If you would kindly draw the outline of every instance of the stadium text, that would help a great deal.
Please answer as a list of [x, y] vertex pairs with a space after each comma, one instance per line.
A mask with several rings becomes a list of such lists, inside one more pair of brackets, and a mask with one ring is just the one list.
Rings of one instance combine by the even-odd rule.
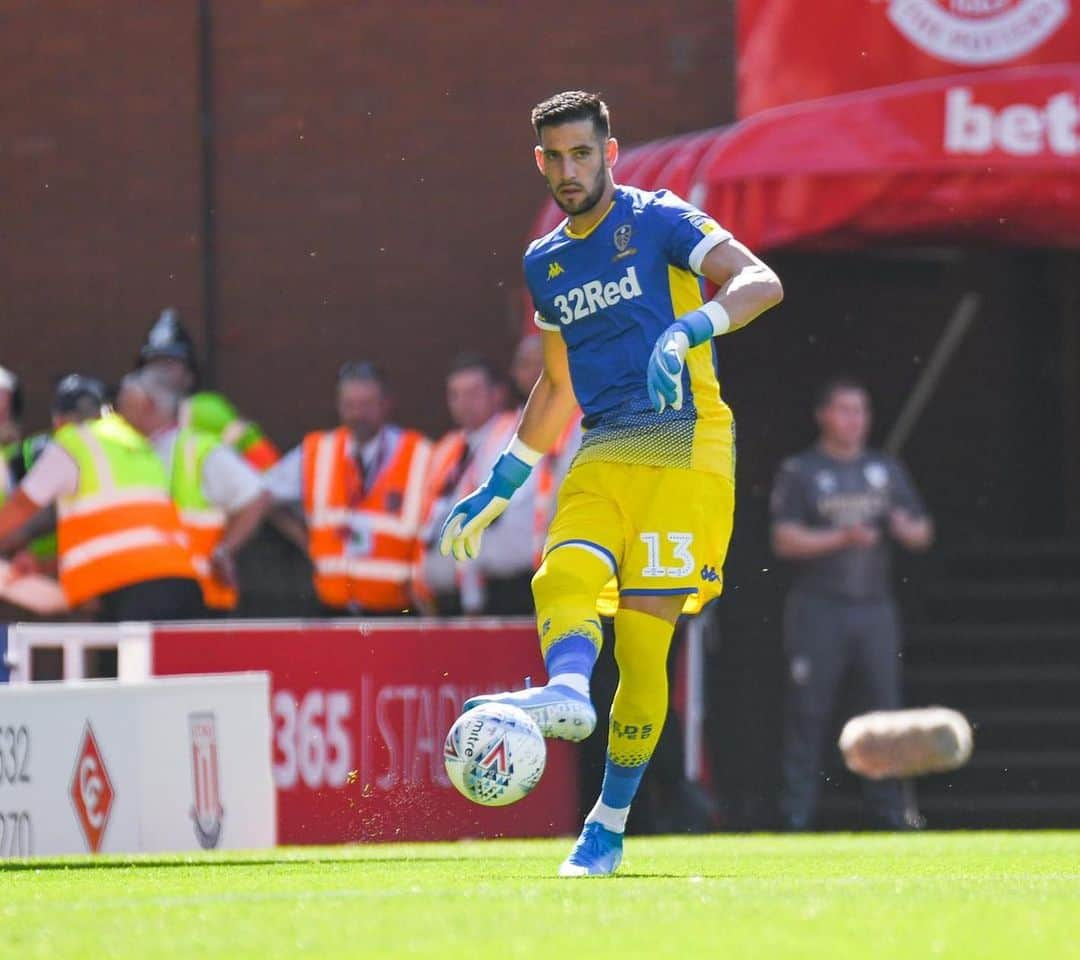
[[[17, 787], [30, 783], [31, 736], [29, 727], [24, 724], [0, 724], [0, 792], [5, 787]], [[0, 859], [33, 855], [33, 831], [31, 813], [26, 810], [0, 811]], [[22, 795], [17, 789], [16, 796]]]
[[495, 684], [467, 687], [446, 683], [438, 685], [408, 684], [375, 685], [371, 676], [361, 677], [359, 713], [355, 711], [354, 694], [346, 690], [311, 689], [302, 694], [281, 688], [273, 694], [273, 778], [278, 789], [289, 790], [302, 786], [312, 790], [342, 787], [356, 779], [363, 787], [389, 792], [401, 784], [431, 784], [450, 789], [443, 762], [443, 736], [459, 713], [463, 701]]
[[0, 785], [29, 782], [30, 732], [26, 725], [0, 726]]
[[948, 90], [946, 96], [944, 145], [946, 152], [956, 154], [986, 154], [996, 150], [1016, 156], [1033, 156], [1047, 152], [1063, 156], [1072, 156], [1080, 153], [1080, 106], [1074, 93], [1064, 91], [1050, 96], [1043, 108], [1030, 104], [1012, 104], [997, 110], [992, 106], [975, 102], [971, 88], [959, 87]]

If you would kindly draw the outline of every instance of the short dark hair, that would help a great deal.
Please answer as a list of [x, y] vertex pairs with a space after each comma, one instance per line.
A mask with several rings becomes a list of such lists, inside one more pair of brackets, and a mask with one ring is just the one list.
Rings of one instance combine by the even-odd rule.
[[863, 381], [855, 377], [847, 375], [838, 375], [826, 380], [817, 388], [814, 398], [814, 410], [821, 410], [832, 402], [836, 393], [843, 391], [860, 391], [869, 398], [869, 390]]
[[384, 372], [375, 362], [366, 361], [347, 361], [339, 368], [337, 381], [339, 386], [347, 381], [361, 381], [374, 383], [385, 393], [387, 389], [387, 384]]
[[467, 370], [478, 370], [482, 372], [491, 384], [499, 383], [499, 375], [491, 362], [479, 354], [468, 352], [458, 353], [454, 359], [447, 373], [448, 377]]
[[531, 121], [538, 140], [543, 128], [583, 120], [590, 120], [601, 140], [606, 140], [610, 135], [610, 114], [607, 106], [598, 94], [578, 90], [559, 93], [539, 103], [531, 111]]

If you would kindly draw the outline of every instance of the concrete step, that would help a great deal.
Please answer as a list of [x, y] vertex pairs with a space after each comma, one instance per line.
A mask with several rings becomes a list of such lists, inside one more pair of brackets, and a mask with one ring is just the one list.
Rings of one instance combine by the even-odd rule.
[[974, 581], [943, 581], [928, 591], [923, 602], [924, 620], [941, 626], [956, 624], [1013, 624], [1043, 621], [1080, 621], [1080, 580], [1066, 579], [1057, 580], [1040, 579], [1036, 580]]
[[974, 665], [1023, 666], [1065, 663], [1080, 665], [1080, 621], [1042, 624], [1038, 623], [957, 624], [914, 627], [909, 631], [904, 643], [904, 661], [907, 669], [920, 669], [933, 666], [948, 667], [966, 667]]
[[[929, 829], [1080, 829], [1080, 793], [1073, 791], [1056, 794], [1033, 795], [1026, 792], [1011, 794], [971, 794], [958, 792], [947, 795], [929, 794], [921, 780], [914, 787], [917, 808], [923, 816]], [[857, 786], [852, 785], [844, 794], [835, 793], [823, 799], [821, 822], [823, 829], [850, 829], [861, 820], [862, 804]]]
[[943, 705], [959, 710], [969, 716], [985, 710], [1006, 706], [1013, 709], [1043, 710], [1051, 708], [1068, 709], [1080, 703], [1080, 665], [1059, 663], [1045, 665], [965, 666], [961, 665], [912, 667], [905, 670], [905, 702], [914, 705]]
[[943, 558], [944, 565], [950, 576], [960, 579], [1022, 579], [1055, 576], [1073, 577], [1080, 580], [1080, 541], [1048, 540], [1011, 542], [989, 541], [974, 544], [952, 551]]

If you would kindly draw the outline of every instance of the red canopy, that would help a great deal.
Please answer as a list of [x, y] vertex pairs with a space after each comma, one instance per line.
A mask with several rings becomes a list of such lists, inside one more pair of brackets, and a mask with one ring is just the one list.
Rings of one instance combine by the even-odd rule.
[[[661, 140], [625, 151], [616, 170], [618, 181], [648, 189], [670, 188], [706, 210], [756, 251], [787, 247], [814, 249], [945, 242], [1080, 248], [1080, 64], [996, 70], [889, 86], [764, 111], [730, 127]], [[549, 203], [536, 225], [537, 235], [553, 228], [563, 215]]]

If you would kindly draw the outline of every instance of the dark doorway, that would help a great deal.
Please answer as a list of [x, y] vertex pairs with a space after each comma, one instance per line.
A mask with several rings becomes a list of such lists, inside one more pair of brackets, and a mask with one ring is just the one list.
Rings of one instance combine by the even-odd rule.
[[[850, 373], [869, 383], [875, 404], [874, 444], [883, 444], [962, 297], [971, 290], [979, 295], [978, 311], [900, 453], [937, 520], [939, 537], [932, 556], [900, 563], [896, 575], [911, 634], [918, 631], [926, 597], [940, 608], [951, 609], [952, 601], [942, 593], [955, 571], [949, 560], [974, 544], [1061, 541], [1080, 530], [1080, 255], [1059, 251], [932, 250], [859, 253], [784, 253], [766, 257], [785, 281], [785, 304], [720, 345], [724, 395], [734, 408], [738, 427], [738, 485], [736, 529], [725, 577], [727, 585], [712, 646], [709, 732], [716, 782], [734, 827], [769, 826], [776, 794], [782, 696], [781, 615], [787, 572], [772, 558], [768, 542], [768, 492], [781, 459], [814, 441], [810, 403], [815, 385], [835, 373]], [[852, 803], [842, 802], [829, 823], [852, 826], [857, 820]], [[839, 793], [855, 798], [855, 783], [847, 783]]]

